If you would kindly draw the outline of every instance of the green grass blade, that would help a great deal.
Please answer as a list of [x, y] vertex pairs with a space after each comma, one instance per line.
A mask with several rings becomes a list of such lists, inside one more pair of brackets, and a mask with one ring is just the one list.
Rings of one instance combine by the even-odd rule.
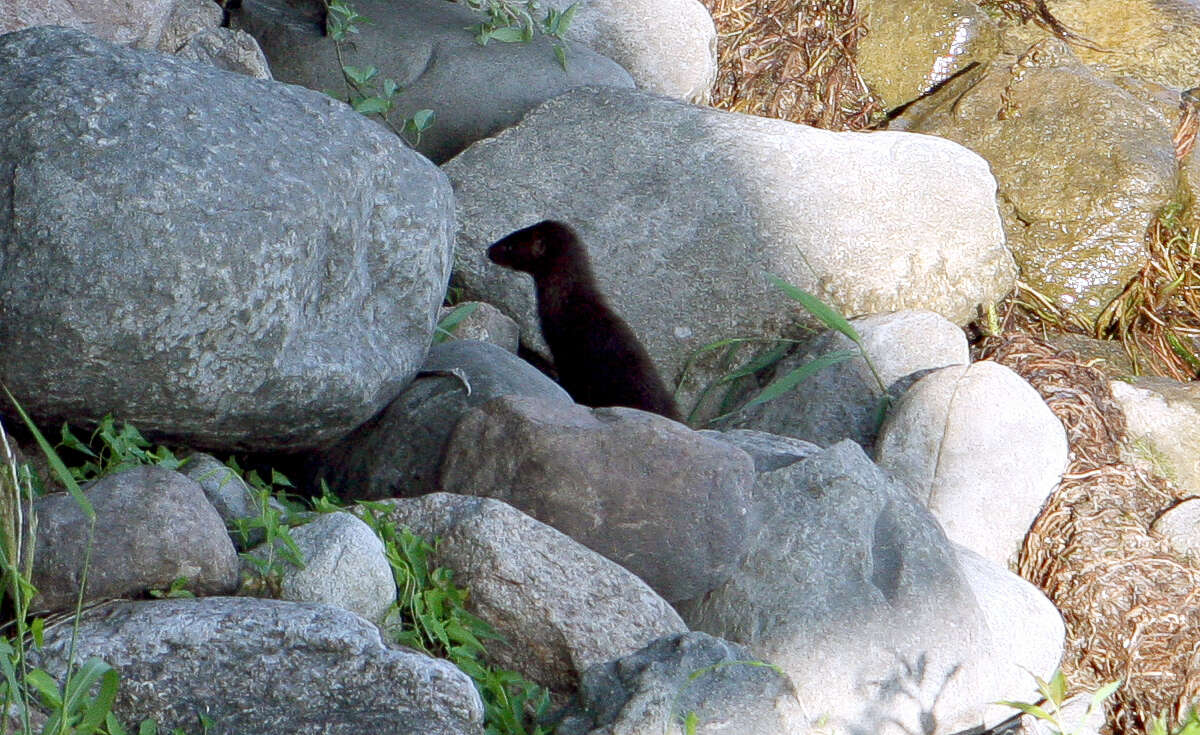
[[827, 327], [843, 334], [857, 344], [861, 344], [861, 337], [845, 317], [815, 296], [803, 290], [772, 274], [768, 274], [767, 278], [778, 288], [791, 298], [797, 301]]
[[[99, 687], [96, 697], [87, 702], [80, 723], [76, 726], [75, 735], [92, 735], [99, 727], [105, 723], [106, 717], [111, 710], [116, 697], [119, 685], [119, 676], [116, 670], [109, 668], [101, 674]], [[85, 689], [84, 696], [88, 694]]]
[[797, 385], [812, 375], [827, 367], [841, 363], [856, 356], [857, 352], [849, 351], [837, 351], [817, 357], [793, 370], [769, 384], [753, 399], [745, 404], [744, 408], [748, 408], [774, 399], [793, 389]]
[[58, 455], [42, 434], [22, 407], [12, 395], [6, 386], [4, 392], [32, 434], [58, 479], [66, 487], [82, 510], [89, 521], [95, 521], [95, 511], [89, 500], [85, 497], [76, 481]]

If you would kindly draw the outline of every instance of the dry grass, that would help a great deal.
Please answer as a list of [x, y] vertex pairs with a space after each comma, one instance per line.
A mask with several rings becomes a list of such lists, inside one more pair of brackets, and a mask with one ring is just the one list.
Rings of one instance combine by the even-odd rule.
[[1020, 555], [1019, 570], [1022, 576], [1042, 588], [1063, 614], [1068, 630], [1063, 670], [1074, 689], [1090, 691], [1118, 678], [1124, 682], [1114, 697], [1108, 721], [1114, 735], [1143, 733], [1150, 718], [1163, 712], [1179, 718], [1200, 695], [1200, 567], [1178, 556], [1148, 530], [1153, 520], [1181, 498], [1164, 482], [1120, 461], [1117, 446], [1124, 432], [1124, 418], [1099, 370], [1079, 363], [1075, 357], [1021, 333], [987, 338], [983, 355], [1013, 368], [1038, 390], [1066, 429], [1071, 449], [1069, 469], [1030, 531]]
[[712, 99], [713, 106], [727, 110], [787, 120], [833, 130], [856, 130], [866, 128], [881, 117], [882, 107], [859, 76], [855, 60], [857, 45], [866, 32], [855, 0], [701, 0], [711, 12], [718, 32], [718, 76]]

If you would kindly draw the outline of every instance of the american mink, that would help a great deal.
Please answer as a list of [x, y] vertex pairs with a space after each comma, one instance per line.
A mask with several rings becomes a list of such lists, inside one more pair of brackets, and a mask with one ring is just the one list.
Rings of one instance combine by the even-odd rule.
[[612, 309], [598, 290], [585, 248], [574, 231], [562, 222], [546, 220], [508, 235], [488, 248], [488, 257], [497, 264], [530, 274], [534, 277], [539, 320], [543, 335], [550, 349], [561, 384], [576, 402], [592, 407], [619, 406], [637, 408], [679, 420], [679, 415], [671, 394], [657, 373], [647, 353], [630, 327]]

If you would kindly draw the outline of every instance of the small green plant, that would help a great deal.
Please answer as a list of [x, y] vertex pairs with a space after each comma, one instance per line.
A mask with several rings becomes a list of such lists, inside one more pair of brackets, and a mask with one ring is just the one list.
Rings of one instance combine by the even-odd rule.
[[565, 35], [575, 15], [579, 3], [574, 3], [562, 11], [550, 8], [538, 19], [542, 6], [535, 0], [466, 0], [466, 4], [472, 9], [484, 15], [484, 21], [470, 28], [479, 44], [485, 45], [492, 40], [508, 43], [530, 42], [536, 31], [558, 40], [554, 45], [554, 55], [563, 69], [567, 67]]
[[501, 638], [489, 624], [466, 610], [467, 591], [454, 585], [451, 571], [430, 564], [435, 547], [406, 528], [399, 528], [385, 519], [386, 506], [363, 502], [367, 521], [383, 541], [398, 589], [398, 601], [384, 620], [383, 627], [394, 640], [432, 655], [447, 658], [471, 677], [485, 704], [485, 723], [487, 735], [549, 735], [550, 728], [537, 724], [549, 707], [549, 692], [514, 672], [493, 668], [485, 662], [486, 650], [483, 641]]
[[225, 464], [248, 484], [254, 495], [254, 504], [258, 512], [254, 517], [234, 519], [232, 530], [240, 537], [242, 548], [261, 532], [263, 542], [250, 551], [239, 554], [252, 568], [253, 574], [243, 580], [241, 591], [248, 594], [279, 597], [282, 577], [286, 570], [285, 563], [300, 569], [305, 568], [302, 553], [290, 533], [291, 527], [302, 520], [288, 499], [286, 492], [294, 487], [288, 478], [272, 468], [269, 480], [265, 479], [255, 470], [244, 471], [233, 457]]
[[347, 0], [322, 0], [326, 11], [326, 34], [334, 43], [335, 53], [347, 90], [347, 95], [344, 99], [355, 111], [367, 116], [376, 115], [397, 135], [411, 140], [414, 145], [419, 145], [422, 134], [434, 124], [434, 112], [428, 109], [417, 110], [411, 117], [405, 117], [398, 128], [388, 118], [401, 87], [391, 78], [380, 78], [378, 69], [370, 65], [360, 67], [347, 65], [345, 61], [344, 46], [352, 35], [360, 33], [360, 25], [371, 22], [368, 18], [359, 14]]
[[175, 578], [166, 590], [154, 589], [149, 590], [150, 597], [164, 599], [191, 598], [195, 596], [188, 588], [190, 581], [187, 577], [183, 576]]
[[1166, 715], [1162, 714], [1155, 716], [1148, 724], [1147, 731], [1148, 735], [1200, 735], [1200, 714], [1195, 707], [1192, 707], [1180, 723], [1174, 727], [1170, 727]]
[[1122, 683], [1118, 680], [1102, 686], [1092, 694], [1086, 711], [1073, 728], [1070, 723], [1063, 722], [1063, 707], [1067, 699], [1067, 682], [1061, 669], [1056, 671], [1048, 682], [1034, 675], [1039, 691], [1045, 700], [1040, 704], [999, 700], [998, 704], [1014, 708], [1045, 722], [1052, 732], [1058, 735], [1080, 735], [1088, 731], [1088, 724], [1108, 699]]
[[106, 415], [86, 443], [77, 438], [65, 422], [61, 431], [61, 440], [58, 446], [77, 452], [86, 458], [82, 463], [69, 468], [70, 475], [79, 484], [141, 465], [155, 465], [177, 470], [183, 463], [170, 450], [163, 446], [153, 447], [134, 426], [125, 421], [118, 430], [112, 415]]
[[52, 470], [78, 503], [89, 524], [64, 681], [60, 684], [51, 674], [29, 665], [29, 646], [39, 647], [43, 644], [44, 619], [30, 617], [30, 604], [37, 592], [31, 583], [37, 522], [33, 509], [33, 484], [31, 470], [18, 464], [4, 428], [0, 424], [0, 452], [4, 465], [0, 475], [0, 590], [13, 613], [13, 634], [0, 639], [0, 713], [0, 733], [8, 733], [15, 717], [17, 733], [31, 735], [34, 731], [30, 716], [35, 698], [48, 717], [40, 732], [44, 735], [125, 735], [111, 711], [119, 686], [119, 676], [113, 668], [95, 657], [78, 664], [75, 653], [79, 621], [87, 582], [96, 517], [95, 511], [65, 464], [7, 388], [5, 394], [43, 452]]

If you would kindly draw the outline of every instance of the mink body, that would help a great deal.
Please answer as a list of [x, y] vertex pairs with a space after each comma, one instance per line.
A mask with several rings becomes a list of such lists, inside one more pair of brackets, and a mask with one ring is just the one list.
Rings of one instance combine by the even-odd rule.
[[531, 274], [535, 280], [538, 315], [543, 335], [549, 347], [562, 385], [577, 403], [593, 407], [624, 406], [649, 411], [678, 420], [679, 415], [671, 394], [659, 376], [647, 353], [630, 327], [612, 309], [598, 290], [586, 251], [575, 232], [563, 223], [547, 220], [505, 236], [488, 249], [488, 257], [497, 264]]

